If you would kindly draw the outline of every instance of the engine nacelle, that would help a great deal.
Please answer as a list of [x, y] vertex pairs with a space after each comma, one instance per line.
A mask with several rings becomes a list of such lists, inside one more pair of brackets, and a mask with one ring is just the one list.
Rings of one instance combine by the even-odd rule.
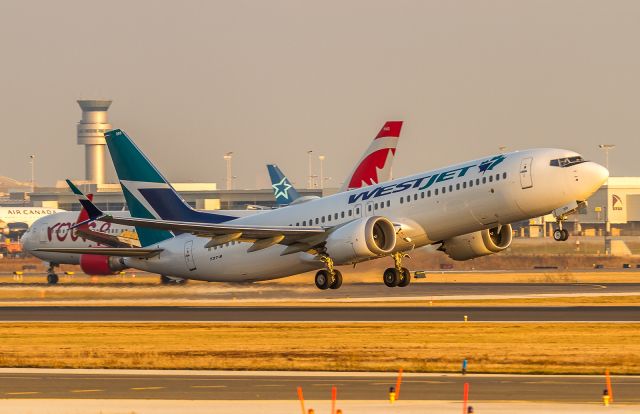
[[455, 237], [444, 241], [439, 250], [444, 251], [451, 259], [460, 261], [467, 260], [500, 252], [509, 247], [512, 241], [512, 228], [510, 224]]
[[336, 264], [344, 264], [357, 262], [361, 260], [388, 254], [392, 252], [396, 245], [396, 233], [393, 224], [387, 218], [379, 216], [361, 218], [346, 224], [338, 228], [331, 233], [327, 239], [325, 245], [328, 255], [333, 259]]
[[88, 254], [84, 254], [80, 256], [80, 266], [83, 272], [88, 275], [114, 275], [127, 268], [121, 261], [119, 257]]

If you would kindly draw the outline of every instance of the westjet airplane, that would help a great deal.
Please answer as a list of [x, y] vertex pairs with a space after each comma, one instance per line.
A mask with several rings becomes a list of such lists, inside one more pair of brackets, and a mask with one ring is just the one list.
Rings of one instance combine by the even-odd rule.
[[[114, 247], [133, 247], [132, 242], [137, 245], [137, 236], [133, 227], [103, 222], [98, 225], [94, 222], [74, 226], [88, 218], [84, 209], [79, 213], [71, 211], [48, 215], [37, 220], [21, 239], [24, 250], [49, 263], [47, 278], [48, 284], [55, 284], [60, 280], [54, 269], [61, 264], [79, 265], [84, 273], [91, 275], [114, 275], [127, 268], [118, 257], [104, 255], [46, 251], [42, 249], [78, 247], [83, 248]], [[373, 182], [383, 182], [390, 179], [390, 174], [403, 121], [386, 121], [344, 183], [358, 188]], [[281, 206], [305, 202], [319, 197], [311, 196], [301, 197], [292, 185], [276, 165], [267, 165], [276, 201]], [[230, 219], [258, 213], [265, 209], [219, 211], [214, 213], [225, 215]], [[182, 283], [183, 279], [161, 274], [161, 284]], [[113, 212], [120, 216], [129, 216], [128, 212]]]
[[70, 183], [72, 188], [89, 214], [90, 219], [137, 227], [141, 247], [88, 249], [41, 249], [47, 251], [101, 254], [119, 256], [126, 266], [158, 273], [166, 273], [188, 279], [228, 282], [242, 282], [275, 279], [317, 269], [315, 284], [319, 289], [340, 288], [343, 274], [333, 266], [353, 264], [383, 257], [391, 257], [395, 265], [383, 271], [383, 282], [389, 287], [409, 285], [412, 276], [402, 262], [406, 251], [434, 243], [454, 260], [465, 260], [499, 252], [509, 247], [512, 237], [511, 223], [552, 213], [558, 222], [555, 240], [566, 240], [568, 234], [562, 227], [562, 222], [602, 185], [608, 176], [608, 171], [599, 164], [585, 160], [576, 152], [560, 149], [534, 149], [495, 155], [366, 187], [247, 217], [232, 218], [195, 211], [180, 198], [167, 181], [123, 131], [114, 130], [104, 134], [132, 217], [128, 218], [104, 214]]

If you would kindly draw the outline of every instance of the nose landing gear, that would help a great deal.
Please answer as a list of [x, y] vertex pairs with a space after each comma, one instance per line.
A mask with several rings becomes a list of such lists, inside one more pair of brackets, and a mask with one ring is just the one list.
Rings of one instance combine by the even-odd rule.
[[47, 283], [51, 285], [54, 285], [58, 283], [59, 279], [58, 275], [55, 272], [55, 267], [58, 265], [54, 263], [50, 263], [48, 268], [47, 271]]
[[394, 260], [395, 267], [386, 269], [383, 274], [383, 280], [384, 284], [388, 287], [405, 287], [409, 285], [411, 280], [411, 275], [410, 271], [406, 268], [402, 266], [402, 258], [409, 257], [406, 253], [396, 252], [391, 255]]
[[327, 268], [326, 270], [321, 270], [316, 273], [315, 280], [316, 287], [322, 290], [331, 289], [339, 289], [341, 286], [343, 281], [341, 272], [334, 268], [334, 264], [332, 259], [329, 256], [323, 255], [319, 257], [321, 261], [324, 262]]

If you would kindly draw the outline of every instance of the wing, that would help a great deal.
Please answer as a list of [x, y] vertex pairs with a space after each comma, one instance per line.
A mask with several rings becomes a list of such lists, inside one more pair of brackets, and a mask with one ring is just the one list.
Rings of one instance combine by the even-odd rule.
[[78, 228], [76, 231], [77, 234], [84, 238], [92, 241], [98, 243], [111, 247], [118, 247], [122, 248], [131, 247], [140, 247], [138, 240], [121, 236], [117, 236], [100, 232]]
[[202, 237], [207, 237], [212, 239], [205, 247], [211, 247], [234, 240], [250, 241], [255, 242], [250, 251], [260, 250], [275, 244], [291, 245], [303, 241], [310, 246], [316, 243], [310, 242], [317, 237], [324, 238], [327, 230], [319, 227], [264, 226], [251, 226], [186, 222], [124, 217], [119, 217], [108, 215], [104, 215], [97, 220], [123, 225], [138, 226], [192, 234]]
[[164, 250], [162, 249], [146, 248], [109, 248], [96, 247], [92, 248], [43, 248], [33, 249], [36, 251], [75, 254], [87, 254], [100, 255], [124, 257], [134, 257], [149, 258], [157, 255]]

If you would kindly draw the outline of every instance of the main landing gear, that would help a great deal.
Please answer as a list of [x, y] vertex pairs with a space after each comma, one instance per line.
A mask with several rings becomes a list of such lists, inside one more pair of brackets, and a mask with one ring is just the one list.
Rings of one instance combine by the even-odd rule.
[[324, 262], [327, 268], [326, 270], [321, 270], [316, 273], [315, 279], [315, 283], [318, 288], [322, 290], [331, 289], [339, 289], [342, 284], [342, 275], [340, 271], [334, 268], [333, 261], [329, 256], [321, 256], [320, 260]]
[[47, 283], [51, 285], [54, 285], [58, 283], [59, 279], [58, 275], [55, 272], [55, 267], [58, 265], [54, 263], [50, 263], [48, 268], [47, 271]]
[[402, 259], [409, 256], [403, 253], [397, 252], [392, 254], [392, 257], [394, 260], [395, 267], [389, 268], [384, 271], [383, 276], [383, 280], [384, 284], [388, 287], [405, 287], [409, 285], [411, 280], [411, 275], [410, 271], [406, 268], [402, 266]]

